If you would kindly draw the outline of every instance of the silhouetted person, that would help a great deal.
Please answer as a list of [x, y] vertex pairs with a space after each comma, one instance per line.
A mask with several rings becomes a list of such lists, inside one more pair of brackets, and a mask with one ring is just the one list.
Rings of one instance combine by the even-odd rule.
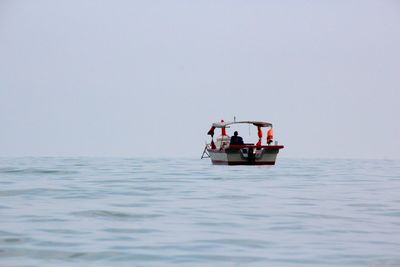
[[236, 130], [234, 133], [234, 137], [233, 135], [230, 140], [230, 145], [242, 145], [244, 144], [243, 141], [242, 137], [238, 136], [238, 132]]

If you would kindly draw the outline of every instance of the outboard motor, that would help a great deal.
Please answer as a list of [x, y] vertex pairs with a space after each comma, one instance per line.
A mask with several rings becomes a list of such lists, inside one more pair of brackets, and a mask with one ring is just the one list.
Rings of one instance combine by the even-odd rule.
[[248, 151], [248, 155], [247, 159], [250, 164], [254, 163], [255, 161], [255, 157], [254, 153], [253, 148], [249, 148]]
[[249, 164], [251, 164], [255, 162], [256, 154], [255, 156], [253, 148], [243, 148], [241, 149], [240, 150], [241, 158], [247, 160]]
[[240, 149], [240, 151], [242, 160], [243, 159], [247, 159], [248, 157], [248, 149], [247, 148], [244, 148]]

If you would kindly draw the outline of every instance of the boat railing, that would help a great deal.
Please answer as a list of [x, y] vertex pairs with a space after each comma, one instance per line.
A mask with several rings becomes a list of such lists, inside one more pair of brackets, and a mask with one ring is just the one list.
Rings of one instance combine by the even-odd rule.
[[229, 145], [228, 149], [236, 149], [251, 148], [258, 149], [256, 148], [273, 149], [280, 149], [285, 147], [282, 145], [260, 145], [248, 144], [238, 145], [234, 144], [236, 145]]

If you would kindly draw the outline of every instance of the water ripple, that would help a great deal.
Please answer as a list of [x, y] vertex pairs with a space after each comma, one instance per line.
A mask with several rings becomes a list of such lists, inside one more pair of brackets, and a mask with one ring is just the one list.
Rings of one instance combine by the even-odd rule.
[[279, 159], [278, 165], [272, 167], [234, 166], [212, 166], [210, 162], [191, 159], [81, 158], [0, 158], [0, 266], [7, 266], [187, 266], [399, 266], [400, 228], [400, 161]]
[[91, 217], [99, 218], [112, 219], [146, 219], [159, 217], [162, 215], [156, 214], [143, 214], [135, 213], [137, 214], [132, 213], [120, 212], [104, 210], [84, 210], [86, 211], [73, 212], [69, 214], [76, 216]]

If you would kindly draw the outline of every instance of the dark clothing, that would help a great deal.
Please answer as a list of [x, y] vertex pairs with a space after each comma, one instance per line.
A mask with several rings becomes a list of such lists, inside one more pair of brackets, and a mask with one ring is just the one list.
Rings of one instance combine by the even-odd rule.
[[242, 137], [238, 136], [232, 136], [230, 140], [230, 145], [242, 145], [244, 144], [243, 141]]

